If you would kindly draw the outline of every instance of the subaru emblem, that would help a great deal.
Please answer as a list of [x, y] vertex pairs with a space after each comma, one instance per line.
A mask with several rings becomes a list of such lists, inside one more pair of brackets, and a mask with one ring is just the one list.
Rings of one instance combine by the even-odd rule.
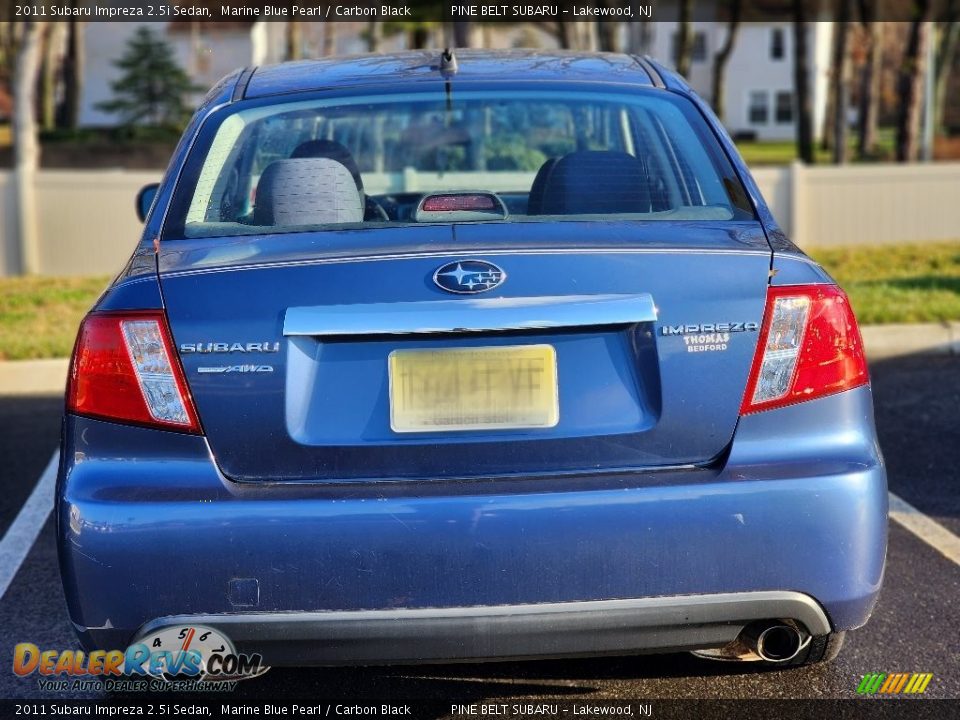
[[501, 285], [506, 278], [506, 273], [496, 265], [482, 260], [463, 260], [446, 264], [437, 269], [433, 276], [434, 281], [438, 287], [451, 293], [466, 294], [474, 294], [488, 291]]

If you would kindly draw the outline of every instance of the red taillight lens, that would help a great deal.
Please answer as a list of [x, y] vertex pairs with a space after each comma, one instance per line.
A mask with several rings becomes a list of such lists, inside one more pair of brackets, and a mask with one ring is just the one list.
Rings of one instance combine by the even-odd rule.
[[163, 312], [150, 311], [131, 313], [94, 313], [87, 316], [80, 329], [71, 365], [67, 394], [67, 407], [70, 412], [100, 418], [196, 433], [200, 432], [199, 422], [177, 357], [173, 350], [169, 332]]
[[451, 211], [480, 211], [493, 210], [498, 209], [492, 197], [481, 194], [463, 194], [461, 195], [433, 195], [424, 200], [422, 210], [430, 212]]
[[764, 321], [741, 409], [741, 415], [783, 406], [843, 391], [868, 382], [868, 372], [861, 336], [847, 296], [841, 289], [833, 285], [801, 285], [768, 288]]

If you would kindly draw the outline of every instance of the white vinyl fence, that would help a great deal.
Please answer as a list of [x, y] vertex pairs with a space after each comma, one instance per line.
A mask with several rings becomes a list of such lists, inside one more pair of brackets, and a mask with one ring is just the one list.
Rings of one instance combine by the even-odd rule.
[[[900, 243], [960, 239], [960, 163], [939, 163], [926, 165], [863, 165], [839, 167], [805, 167], [799, 164], [783, 167], [757, 168], [753, 174], [775, 216], [794, 241], [803, 247]], [[134, 171], [44, 171], [38, 174], [37, 200], [39, 212], [40, 273], [49, 276], [107, 274], [119, 271], [139, 239], [141, 228], [134, 210], [135, 196], [142, 185], [159, 180], [160, 172]], [[22, 252], [17, 238], [11, 173], [0, 172], [0, 276], [20, 273]], [[372, 191], [416, 190], [421, 179], [415, 172], [365, 176]], [[525, 190], [533, 173], [502, 173], [494, 187]], [[444, 179], [452, 186], [475, 187], [476, 175], [461, 177], [450, 174]]]
[[752, 173], [774, 215], [793, 241], [802, 247], [886, 244], [960, 239], [960, 163], [915, 164], [911, 165], [877, 164], [809, 167], [796, 163], [788, 167], [758, 168]]
[[[72, 171], [46, 170], [38, 173], [36, 193], [39, 230], [39, 258], [40, 274], [53, 276], [70, 275], [108, 275], [120, 271], [140, 238], [142, 227], [135, 213], [135, 197], [143, 185], [160, 180], [161, 172], [137, 171]], [[2, 172], [0, 176], [0, 208], [5, 209], [0, 218], [0, 276], [18, 274], [22, 266], [22, 256], [14, 213], [15, 201], [12, 173]]]

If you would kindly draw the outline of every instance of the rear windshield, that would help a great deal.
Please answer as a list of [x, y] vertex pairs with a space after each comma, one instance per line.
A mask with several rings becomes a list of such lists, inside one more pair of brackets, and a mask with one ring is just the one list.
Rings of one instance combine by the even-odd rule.
[[496, 91], [456, 89], [448, 94], [435, 92], [285, 101], [226, 112], [197, 142], [178, 187], [165, 228], [165, 237], [209, 237], [452, 222], [527, 222], [587, 219], [721, 221], [752, 219], [753, 211], [740, 182], [702, 117], [688, 100], [662, 91], [620, 93], [543, 90]]

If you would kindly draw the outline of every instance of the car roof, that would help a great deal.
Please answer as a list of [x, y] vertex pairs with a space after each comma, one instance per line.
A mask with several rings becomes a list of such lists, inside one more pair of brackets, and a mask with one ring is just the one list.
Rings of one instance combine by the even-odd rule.
[[[454, 82], [471, 81], [550, 81], [616, 83], [650, 86], [661, 83], [658, 73], [646, 60], [626, 54], [531, 50], [490, 50], [464, 49], [455, 51], [458, 69], [451, 78]], [[284, 63], [256, 68], [249, 78], [243, 97], [252, 98], [337, 87], [391, 84], [402, 82], [435, 81], [444, 80], [439, 67], [442, 50], [433, 50], [317, 59]]]

